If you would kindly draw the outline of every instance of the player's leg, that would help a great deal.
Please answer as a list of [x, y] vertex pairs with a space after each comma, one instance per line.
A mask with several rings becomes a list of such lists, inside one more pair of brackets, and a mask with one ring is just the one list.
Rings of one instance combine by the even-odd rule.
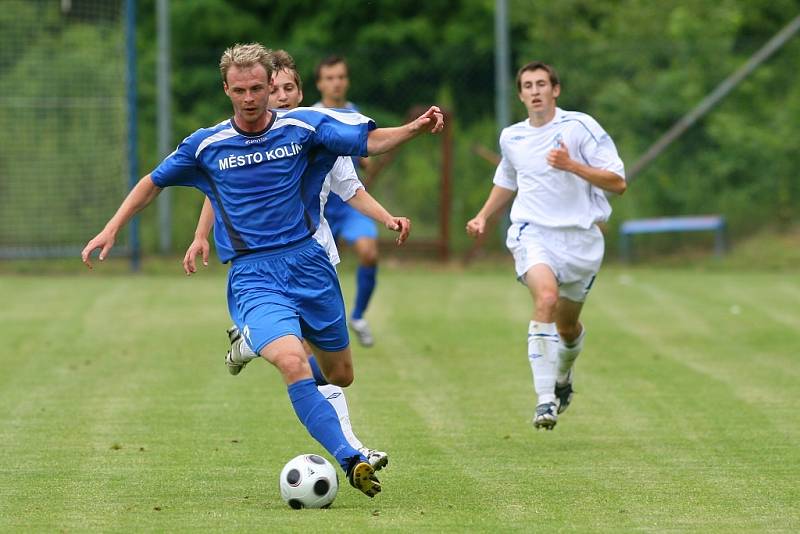
[[[236, 312], [230, 315], [242, 325], [242, 333], [248, 345], [279, 370], [286, 384], [289, 397], [296, 414], [311, 435], [339, 462], [354, 486], [369, 496], [374, 496], [380, 489], [372, 467], [364, 456], [347, 442], [335, 411], [317, 388], [307, 356], [300, 339], [304, 337], [301, 326], [303, 309], [298, 310], [296, 304], [306, 299], [321, 299], [320, 308], [330, 312], [331, 316], [320, 318], [339, 320], [338, 330], [344, 332], [344, 341], [338, 340], [333, 350], [343, 351], [348, 348], [347, 333], [338, 281], [323, 249], [314, 241], [279, 253], [254, 255], [235, 262], [229, 273], [229, 309], [235, 308]], [[336, 380], [352, 381], [352, 374], [349, 378], [336, 375]], [[339, 304], [340, 310], [328, 303]]]
[[358, 451], [348, 443], [343, 433], [334, 409], [318, 390], [304, 349], [299, 339], [293, 335], [286, 335], [268, 343], [260, 352], [261, 356], [278, 369], [288, 387], [288, 394], [296, 414], [308, 431], [339, 463], [346, 472], [353, 460], [365, 460]]
[[524, 279], [534, 301], [534, 310], [528, 333], [528, 355], [533, 375], [534, 387], [538, 397], [536, 412], [533, 423], [536, 428], [552, 429], [557, 421], [557, 405], [555, 391], [558, 350], [558, 336], [555, 320], [555, 316], [558, 300], [558, 284], [555, 274], [549, 265], [539, 263], [530, 268], [525, 274]]
[[344, 389], [338, 386], [329, 384], [325, 385], [318, 385], [318, 390], [334, 408], [338, 416], [342, 430], [349, 443], [366, 457], [369, 464], [373, 467], [375, 471], [379, 471], [388, 465], [389, 459], [388, 453], [380, 450], [370, 448], [364, 445], [355, 434], [352, 425], [350, 418], [349, 409]]
[[[318, 369], [315, 373], [318, 378], [340, 387], [347, 387], [354, 380], [354, 373], [343, 299], [335, 271], [322, 247], [316, 245], [315, 249], [309, 251], [300, 258], [298, 264], [303, 266], [303, 273], [296, 273], [290, 282], [290, 288], [299, 316], [299, 323], [303, 338], [307, 340], [316, 355], [310, 360], [317, 363]], [[368, 495], [373, 496], [381, 490], [381, 486], [374, 474], [375, 468], [364, 455], [350, 462], [346, 470], [351, 485]], [[337, 421], [340, 431], [342, 427], [337, 414]], [[335, 408], [328, 404], [335, 415]]]
[[560, 297], [556, 313], [556, 323], [560, 338], [558, 357], [558, 376], [555, 390], [559, 405], [558, 412], [562, 413], [569, 407], [573, 396], [574, 368], [575, 362], [582, 349], [586, 331], [580, 320], [580, 314], [600, 268], [604, 253], [604, 239], [601, 231], [596, 226], [587, 230], [574, 231], [564, 235], [567, 253], [563, 266], [563, 277], [559, 292]]
[[[388, 453], [379, 450], [366, 447], [355, 434], [353, 430], [345, 393], [341, 387], [328, 382], [317, 362], [316, 358], [309, 345], [303, 340], [303, 345], [307, 355], [312, 374], [318, 389], [335, 410], [345, 437], [352, 447], [361, 452], [376, 471], [388, 465]], [[231, 343], [231, 347], [226, 356], [225, 362], [230, 374], [237, 375], [249, 362], [258, 357], [246, 343], [238, 327], [233, 325], [227, 331]]]
[[[298, 319], [292, 307], [274, 294], [254, 298], [251, 291], [247, 298], [241, 318], [244, 326], [242, 332], [249, 345], [257, 348], [261, 356], [278, 369], [288, 387], [288, 396], [299, 419], [313, 437], [346, 469], [355, 458], [362, 460], [361, 454], [347, 442], [335, 411], [318, 390], [304, 349], [300, 339], [300, 327]], [[245, 301], [244, 296], [239, 302]]]
[[[248, 363], [254, 359], [259, 357], [248, 344], [246, 340], [238, 326], [234, 324], [226, 330], [230, 343], [230, 348], [227, 353], [225, 359], [225, 363], [231, 375], [238, 375]], [[308, 357], [308, 361], [311, 368], [313, 377], [318, 386], [326, 385], [330, 384], [320, 368], [318, 363], [310, 347], [305, 340], [302, 340], [304, 349]]]
[[376, 238], [371, 237], [360, 237], [354, 241], [353, 247], [358, 257], [359, 264], [357, 272], [357, 287], [355, 303], [351, 315], [351, 320], [355, 320], [362, 319], [376, 287], [378, 263], [378, 243]]
[[[350, 444], [365, 456], [372, 467], [377, 471], [388, 465], [389, 458], [386, 452], [366, 447], [355, 434], [352, 425], [346, 395], [344, 389], [337, 385], [326, 383], [322, 384], [317, 381], [319, 391], [334, 408], [338, 416], [343, 433]], [[320, 359], [326, 361], [338, 359], [338, 355], [326, 353], [313, 346], [313, 355], [309, 346], [309, 363], [317, 363], [316, 353], [321, 353]], [[314, 372], [316, 379], [318, 373]]]
[[354, 304], [350, 317], [349, 324], [351, 329], [362, 346], [367, 347], [374, 345], [374, 339], [369, 324], [364, 316], [376, 287], [379, 255], [377, 227], [373, 221], [349, 206], [346, 206], [347, 210], [341, 229], [340, 235], [347, 243], [352, 245], [359, 262], [356, 274], [356, 291]]
[[[338, 351], [325, 351], [315, 347], [315, 359], [325, 378], [335, 384], [319, 387], [312, 376], [311, 380], [319, 397], [325, 401], [330, 410], [336, 418], [337, 427], [343, 437], [347, 442], [350, 449], [358, 451], [359, 457], [350, 456], [346, 464], [339, 461], [347, 475], [351, 485], [371, 497], [381, 491], [381, 485], [374, 472], [388, 464], [388, 456], [385, 462], [376, 462], [376, 459], [370, 458], [369, 454], [352, 443], [345, 432], [345, 426], [338, 410], [341, 406], [333, 402], [324, 395], [325, 388], [336, 387], [341, 394], [341, 400], [346, 404], [341, 387], [349, 385], [353, 379], [353, 372], [351, 355], [349, 347]], [[349, 414], [346, 422], [351, 436], [355, 438], [349, 425]], [[339, 397], [334, 396], [334, 401]], [[350, 451], [344, 454], [350, 455]]]
[[381, 490], [381, 486], [374, 474], [374, 468], [365, 456], [347, 441], [335, 410], [319, 390], [314, 379], [305, 351], [298, 338], [294, 336], [284, 336], [266, 345], [260, 352], [261, 356], [281, 371], [293, 407], [298, 418], [310, 433], [338, 462], [347, 475], [352, 485], [372, 498]]
[[558, 302], [556, 313], [556, 323], [560, 338], [558, 350], [557, 378], [555, 392], [558, 402], [558, 413], [564, 412], [572, 401], [573, 393], [573, 370], [575, 361], [582, 350], [585, 330], [579, 318], [584, 303], [561, 297]]

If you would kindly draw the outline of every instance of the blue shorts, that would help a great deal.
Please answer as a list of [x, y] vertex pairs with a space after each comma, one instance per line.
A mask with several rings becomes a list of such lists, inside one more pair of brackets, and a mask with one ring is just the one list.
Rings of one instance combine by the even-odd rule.
[[342, 201], [339, 197], [332, 193], [329, 197], [325, 209], [325, 217], [329, 224], [333, 234], [336, 239], [343, 239], [350, 245], [361, 238], [366, 238], [377, 239], [378, 235], [378, 230], [374, 221]]
[[290, 335], [306, 339], [321, 349], [330, 352], [342, 350], [349, 346], [349, 342], [343, 298], [336, 273], [326, 253], [316, 240], [309, 238], [300, 243], [288, 246], [275, 251], [259, 252], [234, 259], [228, 274], [228, 306], [231, 317], [243, 333], [249, 346], [258, 354], [264, 346], [280, 337]]

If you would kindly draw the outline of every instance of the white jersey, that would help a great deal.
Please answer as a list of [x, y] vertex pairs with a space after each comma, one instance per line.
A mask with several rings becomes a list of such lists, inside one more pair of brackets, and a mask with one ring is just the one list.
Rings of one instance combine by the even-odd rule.
[[604, 191], [572, 173], [554, 168], [547, 163], [547, 154], [561, 142], [567, 147], [571, 158], [584, 164], [613, 172], [624, 178], [624, 165], [618, 154], [612, 139], [592, 117], [584, 113], [568, 111], [557, 108], [553, 120], [540, 127], [533, 127], [527, 119], [504, 129], [499, 137], [502, 156], [493, 180], [495, 185], [517, 192], [510, 214], [511, 223], [531, 223], [548, 228], [577, 228], [588, 229], [598, 222], [607, 220], [612, 212]]
[[321, 244], [326, 251], [332, 264], [337, 265], [340, 261], [334, 237], [327, 221], [324, 217], [324, 210], [330, 190], [346, 201], [353, 197], [359, 189], [364, 188], [356, 172], [351, 157], [339, 157], [325, 179], [321, 190], [319, 207], [320, 211], [319, 225], [313, 237]]

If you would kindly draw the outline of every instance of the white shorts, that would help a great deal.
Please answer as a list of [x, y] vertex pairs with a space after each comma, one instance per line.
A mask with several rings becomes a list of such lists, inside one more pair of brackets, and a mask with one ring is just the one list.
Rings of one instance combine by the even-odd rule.
[[559, 285], [559, 295], [575, 302], [584, 302], [590, 290], [601, 265], [604, 253], [604, 239], [601, 231], [596, 225], [587, 230], [570, 228], [553, 229], [528, 223], [511, 224], [507, 234], [506, 245], [514, 257], [516, 273], [519, 281], [525, 283], [525, 275], [534, 265], [541, 264], [548, 265], [554, 273]]

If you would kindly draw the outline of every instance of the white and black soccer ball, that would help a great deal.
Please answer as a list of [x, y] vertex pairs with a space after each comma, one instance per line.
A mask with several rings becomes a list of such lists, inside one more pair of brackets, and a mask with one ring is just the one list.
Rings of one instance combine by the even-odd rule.
[[315, 454], [302, 454], [289, 461], [282, 469], [279, 480], [279, 485], [281, 496], [292, 509], [311, 508], [326, 508], [330, 506], [337, 494], [339, 485], [337, 472], [333, 465], [324, 458]]

